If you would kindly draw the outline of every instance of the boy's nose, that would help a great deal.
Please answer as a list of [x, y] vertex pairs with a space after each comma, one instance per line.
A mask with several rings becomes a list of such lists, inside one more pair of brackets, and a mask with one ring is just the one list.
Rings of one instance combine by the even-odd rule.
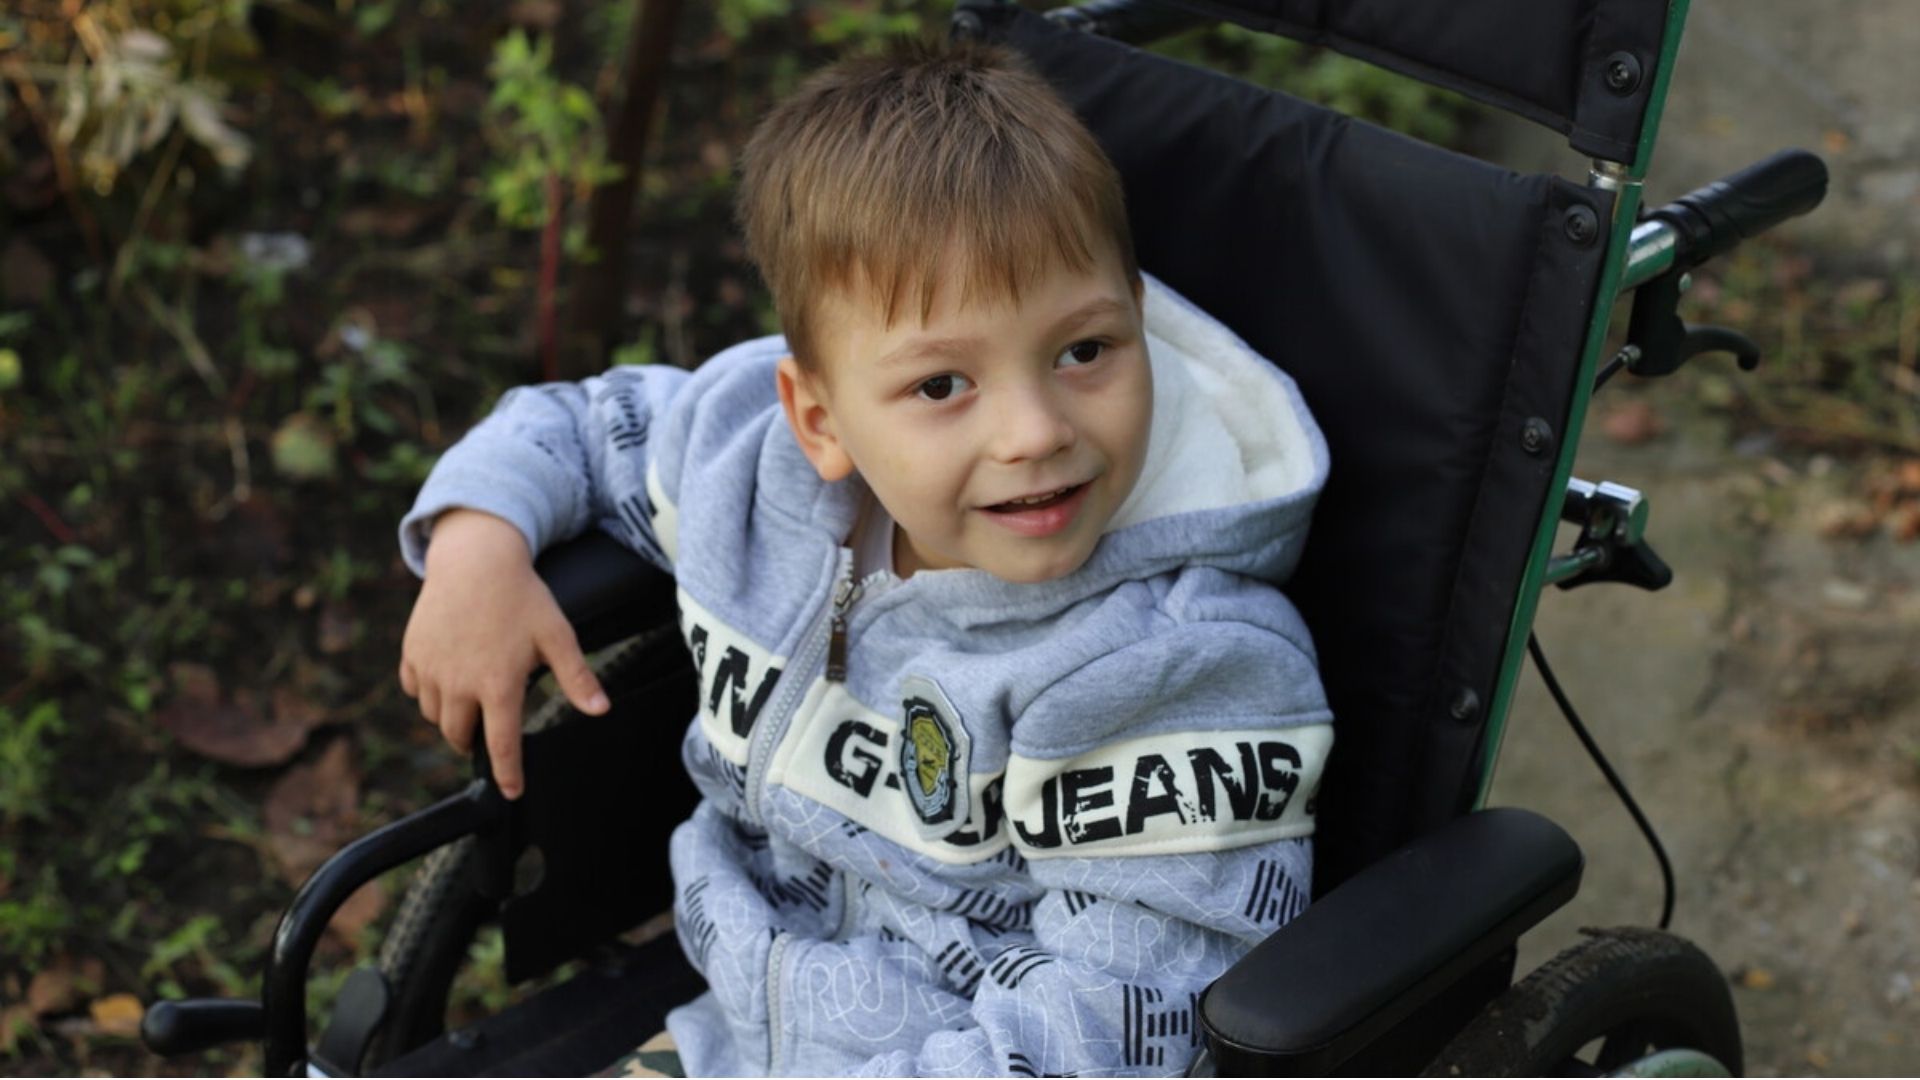
[[1073, 445], [1077, 436], [1076, 429], [1049, 394], [1042, 390], [1008, 390], [1000, 401], [992, 450], [995, 460], [1008, 463], [1045, 459]]

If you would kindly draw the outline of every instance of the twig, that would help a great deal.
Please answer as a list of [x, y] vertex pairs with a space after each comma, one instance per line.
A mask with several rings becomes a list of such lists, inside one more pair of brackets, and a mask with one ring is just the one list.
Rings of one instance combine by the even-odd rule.
[[564, 205], [564, 190], [559, 172], [549, 171], [545, 179], [546, 219], [542, 230], [540, 274], [538, 282], [537, 309], [539, 346], [541, 351], [543, 381], [554, 382], [559, 380], [559, 368], [556, 295], [558, 272], [561, 255], [561, 234]]
[[250, 455], [246, 445], [245, 430], [238, 416], [231, 410], [225, 381], [213, 364], [211, 355], [190, 325], [169, 308], [144, 284], [135, 285], [134, 292], [154, 321], [172, 336], [193, 368], [216, 398], [229, 407], [224, 430], [234, 471], [234, 485], [229, 499], [234, 503], [246, 502], [251, 496]]
[[103, 245], [97, 224], [80, 197], [72, 164], [46, 115], [45, 103], [31, 75], [18, 57], [0, 57], [0, 65], [15, 85], [21, 100], [39, 132], [52, 160], [62, 195], [81, 230], [91, 256], [96, 263], [105, 261]]
[[588, 242], [598, 261], [582, 274], [573, 291], [573, 308], [570, 320], [573, 332], [590, 340], [597, 361], [616, 335], [624, 286], [624, 251], [626, 231], [641, 172], [650, 125], [669, 68], [675, 31], [683, 0], [632, 0], [638, 12], [628, 44], [625, 66], [627, 93], [608, 139], [611, 163], [620, 169], [618, 177], [594, 189], [589, 208]]
[[76, 545], [80, 543], [78, 535], [58, 514], [53, 508], [31, 491], [22, 490], [18, 494], [19, 500], [34, 514], [53, 536], [63, 544]]
[[163, 191], [172, 175], [186, 140], [184, 127], [176, 125], [155, 173], [149, 181], [130, 228], [116, 255], [108, 289], [109, 303], [117, 303], [119, 292], [131, 265], [132, 257]]

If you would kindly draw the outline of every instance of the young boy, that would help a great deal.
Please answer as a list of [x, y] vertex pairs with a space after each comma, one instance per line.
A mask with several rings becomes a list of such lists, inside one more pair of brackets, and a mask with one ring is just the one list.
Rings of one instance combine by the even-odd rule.
[[1116, 173], [1065, 105], [1008, 53], [975, 47], [915, 48], [840, 64], [818, 75], [762, 122], [745, 153], [740, 218], [787, 334], [730, 348], [694, 373], [655, 367], [515, 391], [436, 467], [401, 531], [407, 560], [426, 580], [407, 633], [402, 682], [454, 745], [467, 749], [479, 718], [504, 790], [519, 793], [518, 698], [527, 670], [544, 657], [575, 705], [596, 713], [607, 704], [530, 561], [533, 552], [597, 525], [676, 574], [683, 632], [702, 675], [702, 703], [682, 755], [705, 799], [671, 844], [678, 933], [711, 989], [668, 1022], [688, 1074], [1129, 1074], [1178, 1072], [1198, 1050], [1197, 995], [1236, 958], [1307, 902], [1314, 795], [1332, 732], [1306, 628], [1276, 586], [1293, 568], [1327, 467], [1325, 445], [1287, 377], [1135, 266]]

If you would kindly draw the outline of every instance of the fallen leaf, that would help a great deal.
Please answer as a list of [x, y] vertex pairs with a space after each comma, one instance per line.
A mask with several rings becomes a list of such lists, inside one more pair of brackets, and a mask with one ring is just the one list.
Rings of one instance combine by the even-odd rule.
[[1853, 501], [1842, 500], [1829, 503], [1819, 508], [1815, 516], [1817, 531], [1824, 537], [1831, 539], [1857, 540], [1871, 535], [1879, 528], [1880, 516], [1872, 506]]
[[545, 30], [550, 30], [558, 23], [563, 14], [563, 5], [557, 0], [517, 0], [508, 7], [508, 20], [513, 24]]
[[60, 956], [33, 974], [26, 990], [26, 1004], [33, 1017], [45, 1016], [68, 1012], [78, 1008], [85, 996], [79, 985], [81, 974], [70, 957]]
[[427, 217], [427, 211], [397, 206], [372, 206], [354, 208], [341, 213], [336, 227], [347, 236], [362, 237], [371, 236], [395, 240], [407, 238], [418, 230]]
[[40, 250], [23, 239], [15, 237], [0, 249], [0, 300], [17, 309], [33, 309], [43, 304], [52, 293], [56, 271], [54, 265]]
[[102, 1034], [131, 1038], [137, 1037], [144, 1009], [140, 1000], [130, 993], [116, 993], [91, 1002], [89, 1013]]
[[1895, 516], [1892, 530], [1895, 539], [1901, 542], [1911, 542], [1920, 537], [1920, 505], [1910, 505]]
[[1898, 472], [1898, 487], [1902, 493], [1910, 495], [1920, 495], [1920, 460], [1907, 460], [1900, 464]]
[[1626, 401], [1604, 414], [1600, 421], [1602, 432], [1613, 441], [1625, 445], [1638, 445], [1648, 442], [1666, 430], [1665, 423], [1651, 403], [1643, 399], [1635, 398]]
[[0, 1010], [0, 1056], [11, 1056], [15, 1051], [21, 1036], [34, 1026], [34, 1020], [30, 1007], [26, 1005], [12, 1005]]
[[318, 623], [318, 648], [323, 654], [334, 655], [344, 652], [351, 648], [359, 625], [345, 605], [329, 602], [321, 608]]
[[350, 945], [357, 944], [358, 937], [387, 909], [389, 897], [379, 880], [367, 883], [353, 893], [336, 911], [328, 926], [328, 930]]
[[329, 743], [314, 760], [293, 766], [272, 786], [262, 811], [270, 847], [282, 876], [291, 884], [303, 883], [320, 864], [356, 835], [359, 778], [352, 759], [351, 740], [342, 737]]
[[[305, 745], [312, 728], [325, 721], [323, 710], [295, 707], [293, 699], [277, 698], [273, 717], [265, 718], [252, 695], [239, 691], [224, 701], [217, 677], [204, 665], [177, 662], [168, 669], [174, 692], [168, 703], [153, 713], [154, 722], [174, 736], [186, 749], [221, 763], [245, 767], [264, 767], [286, 763]], [[276, 707], [284, 702], [291, 707]]]
[[1776, 978], [1769, 970], [1757, 967], [1749, 967], [1740, 972], [1738, 982], [1745, 988], [1758, 991], [1769, 991], [1776, 985]]

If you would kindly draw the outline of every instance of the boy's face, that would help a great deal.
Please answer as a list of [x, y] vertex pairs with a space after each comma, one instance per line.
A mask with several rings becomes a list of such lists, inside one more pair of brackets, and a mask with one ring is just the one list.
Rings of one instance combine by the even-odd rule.
[[1083, 564], [1140, 475], [1151, 421], [1152, 385], [1137, 288], [1110, 252], [1087, 273], [1054, 267], [1017, 300], [957, 305], [958, 288], [939, 288], [924, 325], [908, 314], [887, 327], [882, 306], [860, 293], [823, 297], [815, 337], [820, 371], [804, 372], [791, 357], [779, 365], [780, 393], [796, 437], [823, 478], [831, 482], [857, 470], [901, 528], [894, 552], [898, 572], [973, 566], [1013, 582], [1038, 582], [1063, 576]]

